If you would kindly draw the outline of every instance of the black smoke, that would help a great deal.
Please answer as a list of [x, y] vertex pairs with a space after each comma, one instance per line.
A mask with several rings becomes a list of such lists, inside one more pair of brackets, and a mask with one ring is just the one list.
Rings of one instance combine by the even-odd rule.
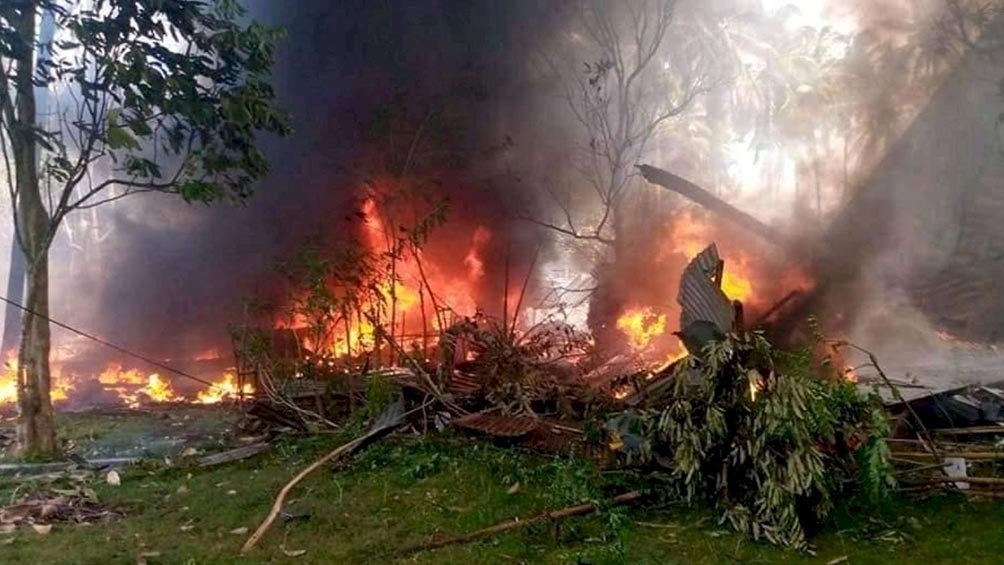
[[[274, 78], [280, 105], [290, 113], [294, 132], [288, 139], [262, 139], [272, 170], [246, 204], [190, 205], [168, 196], [143, 196], [100, 211], [104, 240], [87, 240], [82, 249], [72, 249], [62, 240], [56, 253], [53, 315], [141, 353], [164, 359], [188, 358], [210, 348], [228, 352], [227, 324], [241, 319], [243, 298], [270, 293], [274, 285], [273, 262], [295, 252], [312, 236], [337, 233], [358, 204], [357, 187], [373, 164], [372, 145], [374, 122], [391, 105], [420, 123], [422, 116], [435, 111], [436, 130], [425, 134], [446, 153], [466, 155], [454, 168], [464, 178], [463, 191], [450, 193], [453, 217], [486, 217], [522, 250], [535, 247], [524, 227], [511, 221], [505, 207], [513, 198], [498, 191], [519, 189], [481, 182], [477, 170], [490, 158], [492, 147], [505, 144], [505, 128], [495, 110], [522, 97], [520, 74], [530, 40], [525, 34], [526, 15], [542, 27], [548, 8], [504, 2], [424, 1], [407, 2], [299, 0], [295, 2], [250, 1], [250, 17], [286, 29], [279, 46]], [[87, 357], [102, 359], [119, 355], [96, 348]], [[523, 251], [513, 260], [527, 262]]]

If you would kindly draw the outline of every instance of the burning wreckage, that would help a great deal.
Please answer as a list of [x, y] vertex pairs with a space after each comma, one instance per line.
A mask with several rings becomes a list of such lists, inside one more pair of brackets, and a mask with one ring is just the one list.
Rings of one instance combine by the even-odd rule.
[[[820, 304], [834, 272], [805, 260], [810, 267], [790, 267], [776, 282], [770, 303], [754, 302], [748, 277], [753, 260], [741, 255], [733, 273], [714, 242], [715, 233], [683, 213], [672, 222], [674, 251], [687, 257], [672, 308], [622, 304], [612, 325], [621, 339], [621, 354], [596, 356], [597, 342], [573, 327], [550, 319], [527, 327], [518, 321], [528, 285], [510, 293], [507, 279], [503, 315], [498, 319], [479, 312], [456, 281], [423, 263], [419, 236], [397, 238], [389, 252], [372, 254], [390, 260], [390, 276], [380, 276], [380, 265], [351, 254], [328, 263], [311, 290], [295, 296], [289, 321], [247, 322], [233, 331], [236, 366], [225, 370], [219, 381], [203, 381], [201, 390], [176, 392], [169, 380], [112, 365], [98, 377], [101, 390], [133, 408], [153, 402], [238, 403], [246, 416], [241, 426], [251, 444], [197, 459], [198, 466], [216, 465], [261, 454], [275, 435], [341, 428], [347, 420], [369, 420], [368, 431], [304, 469], [280, 492], [270, 513], [244, 546], [252, 548], [282, 511], [287, 494], [307, 474], [403, 427], [424, 435], [449, 428], [509, 445], [595, 459], [600, 465], [621, 465], [670, 476], [670, 495], [711, 504], [734, 528], [755, 538], [802, 549], [837, 499], [854, 493], [878, 499], [894, 488], [893, 467], [901, 489], [929, 492], [946, 488], [973, 496], [998, 497], [1004, 479], [968, 473], [1004, 458], [991, 439], [1004, 435], [1004, 393], [991, 385], [935, 390], [888, 378], [873, 355], [846, 341], [825, 339], [809, 316]], [[640, 166], [643, 178], [692, 200], [711, 213], [774, 246], [797, 249], [785, 236], [686, 180], [654, 167]], [[46, 500], [29, 500], [0, 514], [2, 523], [47, 522], [37, 511], [73, 521], [108, 519], [117, 511], [93, 506], [85, 492]], [[386, 231], [376, 199], [364, 200], [364, 245], [379, 251]], [[463, 259], [468, 282], [484, 275], [483, 253], [491, 231], [479, 226]], [[132, 460], [78, 461], [37, 472], [66, 471], [103, 472]], [[438, 541], [415, 549], [463, 542], [530, 523], [533, 519], [504, 523], [484, 531]], [[632, 490], [612, 498], [612, 504], [630, 504], [659, 494]], [[597, 510], [589, 504], [545, 513], [552, 520]], [[56, 378], [56, 399], [76, 393], [74, 383]], [[670, 332], [667, 313], [679, 313], [679, 331]], [[864, 365], [851, 368], [845, 361], [853, 356], [868, 358]], [[839, 325], [825, 319], [821, 327], [839, 330]], [[328, 293], [332, 276], [341, 293]], [[14, 385], [3, 382], [0, 398]]]
[[[732, 527], [754, 538], [803, 549], [837, 499], [856, 495], [876, 502], [895, 490], [927, 493], [950, 489], [970, 496], [999, 497], [1004, 479], [969, 474], [1004, 458], [990, 438], [1004, 436], [1004, 395], [994, 386], [972, 386], [940, 391], [889, 378], [873, 354], [845, 340], [825, 338], [819, 328], [840, 329], [831, 319], [821, 323], [808, 316], [831, 287], [813, 282], [836, 274], [824, 267], [791, 268], [792, 275], [779, 278], [776, 300], [752, 310], [739, 298], [749, 297], [744, 260], [738, 275], [730, 272], [715, 242], [688, 243], [688, 260], [678, 284], [679, 332], [668, 332], [666, 314], [643, 307], [622, 309], [615, 325], [632, 354], [611, 355], [598, 364], [589, 354], [597, 344], [570, 326], [550, 320], [526, 328], [517, 323], [527, 284], [517, 294], [506, 291], [506, 313], [500, 320], [479, 312], [467, 317], [439, 304], [420, 253], [390, 253], [396, 277], [364, 297], [354, 296], [332, 318], [314, 319], [306, 309], [294, 313], [294, 322], [242, 326], [235, 331], [236, 385], [246, 413], [245, 431], [262, 437], [340, 427], [346, 420], [363, 418], [372, 422], [367, 432], [307, 467], [282, 489], [267, 517], [243, 548], [253, 548], [280, 513], [290, 490], [309, 473], [401, 428], [425, 435], [450, 428], [507, 445], [595, 459], [600, 465], [624, 465], [670, 476], [671, 495], [711, 504]], [[782, 234], [685, 180], [654, 167], [641, 166], [643, 178], [691, 199], [711, 212], [774, 245], [797, 249]], [[533, 522], [514, 520], [475, 533], [433, 542], [417, 549], [460, 543]], [[474, 277], [482, 272], [479, 250], [491, 233], [478, 230], [464, 262]], [[552, 519], [592, 512], [597, 506], [585, 505], [543, 514]], [[628, 504], [656, 494], [631, 490], [612, 499], [613, 504]], [[253, 456], [267, 443], [222, 454], [222, 460]], [[674, 338], [680, 343], [652, 354], [651, 342]], [[421, 319], [420, 332], [406, 332], [405, 317]], [[379, 219], [373, 199], [364, 205], [366, 216]], [[402, 272], [421, 282], [416, 289], [402, 284]], [[857, 367], [846, 364], [853, 357], [867, 360]], [[334, 301], [321, 307], [327, 316]]]

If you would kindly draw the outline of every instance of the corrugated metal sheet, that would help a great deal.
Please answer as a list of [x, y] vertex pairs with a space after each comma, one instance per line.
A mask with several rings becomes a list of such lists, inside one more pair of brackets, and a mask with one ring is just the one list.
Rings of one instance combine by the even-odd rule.
[[716, 245], [712, 243], [692, 260], [685, 270], [681, 280], [677, 302], [681, 305], [681, 328], [686, 328], [696, 321], [713, 322], [724, 334], [731, 331], [735, 321], [735, 311], [731, 302], [720, 288], [720, 279], [723, 263], [718, 254]]
[[458, 395], [467, 395], [475, 393], [481, 389], [481, 385], [475, 376], [462, 373], [458, 371], [454, 371], [449, 380], [447, 388], [449, 392]]
[[454, 425], [463, 429], [474, 430], [489, 435], [499, 437], [521, 437], [537, 429], [540, 424], [538, 419], [527, 416], [510, 416], [494, 414], [475, 413], [464, 416], [453, 421]]

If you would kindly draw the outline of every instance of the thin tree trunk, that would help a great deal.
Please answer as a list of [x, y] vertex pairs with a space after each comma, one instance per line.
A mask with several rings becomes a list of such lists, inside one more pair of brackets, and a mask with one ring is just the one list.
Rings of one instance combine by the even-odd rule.
[[26, 307], [38, 315], [26, 313], [23, 317], [22, 333], [18, 359], [18, 383], [19, 387], [18, 402], [19, 416], [17, 428], [18, 436], [18, 449], [21, 454], [41, 457], [50, 456], [56, 452], [56, 445], [53, 412], [50, 395], [51, 383], [49, 360], [51, 342], [48, 322], [40, 316], [48, 317], [48, 253], [45, 249], [37, 259], [35, 266], [29, 269]]
[[425, 290], [420, 284], [419, 291], [421, 313], [422, 333], [422, 343], [423, 359], [428, 359], [428, 331], [426, 311], [425, 300]]
[[[7, 292], [6, 296], [15, 303], [24, 304], [24, 299], [27, 270], [27, 262], [23, 251], [18, 244], [16, 235], [12, 235]], [[6, 355], [13, 352], [18, 346], [18, 340], [20, 335], [21, 311], [9, 303], [5, 308], [3, 337], [0, 341], [0, 354]], [[43, 45], [52, 41], [55, 29], [55, 24], [52, 11], [46, 10], [40, 22], [38, 43]], [[44, 87], [35, 87], [34, 92], [36, 99], [36, 105], [41, 108], [42, 113], [46, 112], [48, 89]], [[48, 55], [43, 49], [39, 49], [37, 57], [48, 59]], [[44, 127], [46, 124], [38, 124]]]
[[[38, 167], [34, 129], [36, 121], [35, 93], [31, 79], [34, 73], [33, 52], [29, 51], [18, 58], [15, 78], [17, 123], [13, 125], [11, 139], [14, 152], [18, 195], [16, 212], [21, 245], [28, 264], [26, 306], [29, 311], [22, 316], [22, 329], [18, 360], [18, 402], [17, 449], [20, 454], [35, 457], [49, 457], [57, 452], [50, 391], [50, 330], [47, 319], [49, 307], [48, 286], [48, 253], [51, 240], [49, 232], [50, 221], [43, 203], [38, 176]], [[35, 40], [35, 6], [27, 6], [14, 24], [19, 37]]]

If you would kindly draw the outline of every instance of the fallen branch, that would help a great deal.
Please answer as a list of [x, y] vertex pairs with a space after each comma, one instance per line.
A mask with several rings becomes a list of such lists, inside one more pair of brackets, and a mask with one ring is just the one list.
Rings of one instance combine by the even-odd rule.
[[[511, 519], [483, 529], [470, 533], [416, 545], [401, 551], [403, 555], [455, 545], [464, 544], [512, 530], [525, 528], [530, 525], [542, 522], [559, 520], [569, 517], [590, 514], [598, 509], [598, 505], [593, 502], [542, 513], [537, 515], [522, 519], [518, 518]], [[610, 505], [621, 505], [630, 503], [640, 498], [642, 494], [638, 491], [632, 491], [616, 496], [610, 500]]]
[[367, 433], [341, 446], [325, 455], [304, 469], [285, 485], [278, 494], [268, 515], [241, 548], [241, 553], [246, 553], [250, 551], [267, 531], [281, 512], [286, 498], [291, 489], [308, 475], [326, 463], [351, 454], [372, 442], [388, 434], [403, 422], [404, 414], [400, 404], [395, 404], [378, 417]]
[[925, 447], [939, 459], [941, 459], [941, 455], [931, 433], [913, 407], [904, 397], [899, 389], [888, 377], [879, 364], [877, 358], [872, 352], [854, 344], [843, 340], [827, 340], [833, 347], [847, 347], [855, 350], [867, 356], [869, 360], [869, 364], [878, 374], [883, 382], [890, 390], [898, 402], [902, 403], [906, 408], [918, 426], [918, 437], [925, 443]]
[[975, 426], [967, 428], [945, 428], [932, 430], [935, 435], [948, 435], [952, 436], [969, 435], [983, 435], [1004, 434], [1004, 426], [994, 425], [989, 426]]

